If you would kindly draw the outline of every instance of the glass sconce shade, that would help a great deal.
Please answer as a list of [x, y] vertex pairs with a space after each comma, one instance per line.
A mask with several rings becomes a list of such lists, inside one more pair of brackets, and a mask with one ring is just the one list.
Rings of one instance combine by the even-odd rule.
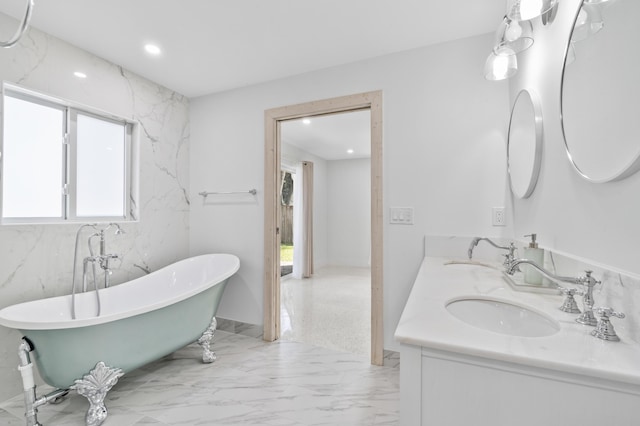
[[487, 80], [496, 81], [508, 79], [517, 72], [517, 58], [515, 52], [510, 47], [500, 47], [491, 52], [485, 64], [484, 75]]
[[519, 21], [529, 20], [537, 17], [549, 11], [557, 4], [558, 0], [507, 0], [507, 17], [512, 20]]
[[497, 53], [499, 49], [504, 47], [509, 48], [516, 53], [519, 53], [527, 49], [533, 45], [534, 41], [532, 34], [532, 24], [528, 21], [513, 21], [506, 17], [505, 16], [496, 33], [496, 40], [494, 46], [494, 52]]
[[593, 35], [602, 29], [604, 25], [601, 6], [597, 4], [587, 4], [586, 1], [578, 13], [571, 39], [573, 41], [581, 41]]

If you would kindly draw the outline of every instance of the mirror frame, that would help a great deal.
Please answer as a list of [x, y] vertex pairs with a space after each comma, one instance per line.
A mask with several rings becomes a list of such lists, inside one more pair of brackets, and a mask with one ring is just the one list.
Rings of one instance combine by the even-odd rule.
[[[533, 192], [536, 186], [539, 177], [542, 159], [543, 139], [543, 121], [541, 104], [538, 96], [531, 89], [522, 89], [516, 97], [511, 109], [508, 134], [507, 147], [507, 166], [509, 177], [510, 190], [514, 196], [524, 199], [529, 197]], [[521, 97], [526, 95], [532, 106], [534, 114], [533, 116], [535, 133], [535, 148], [532, 173], [529, 177], [529, 182], [524, 194], [520, 194], [515, 191], [513, 185], [513, 173], [510, 161], [509, 149], [512, 142], [512, 129], [516, 107], [521, 99]]]
[[[581, 8], [584, 3], [584, 0], [580, 2], [576, 11], [570, 35], [566, 45], [562, 71], [560, 82], [560, 119], [564, 145], [567, 156], [573, 168], [581, 177], [590, 182], [595, 183], [601, 183], [614, 182], [625, 178], [639, 171], [640, 171], [640, 148], [634, 158], [619, 170], [614, 172], [608, 177], [598, 179], [591, 177], [580, 168], [571, 154], [567, 140], [567, 136], [565, 128], [564, 101], [564, 89], [567, 66], [567, 61], [572, 41], [573, 34], [575, 27]], [[640, 137], [638, 143], [640, 144]]]

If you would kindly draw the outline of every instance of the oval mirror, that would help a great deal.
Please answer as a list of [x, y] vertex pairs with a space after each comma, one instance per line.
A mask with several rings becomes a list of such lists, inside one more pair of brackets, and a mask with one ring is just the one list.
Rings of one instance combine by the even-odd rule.
[[638, 114], [638, 103], [640, 99], [640, 50], [637, 45], [640, 35], [640, 27], [637, 23], [637, 18], [640, 14], [640, 0], [620, 0], [596, 4], [584, 4], [577, 16], [572, 37], [567, 50], [563, 74], [561, 97], [562, 121], [566, 150], [571, 162], [580, 175], [592, 182], [607, 182], [624, 178], [640, 169], [640, 118]]
[[530, 196], [536, 185], [540, 169], [542, 153], [542, 142], [543, 136], [541, 108], [538, 99], [526, 90], [521, 90], [517, 96], [512, 109], [508, 135], [507, 158], [511, 190], [514, 195], [520, 198], [526, 198]]

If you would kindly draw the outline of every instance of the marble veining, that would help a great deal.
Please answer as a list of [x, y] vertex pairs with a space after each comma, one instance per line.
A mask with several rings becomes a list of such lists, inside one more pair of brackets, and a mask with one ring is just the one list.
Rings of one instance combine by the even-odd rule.
[[[358, 356], [295, 342], [268, 343], [252, 337], [218, 331], [214, 339], [214, 347], [219, 359], [215, 363], [204, 366], [200, 361], [201, 349], [196, 345], [191, 345], [171, 355], [122, 377], [107, 397], [106, 403], [109, 410], [109, 423], [122, 426], [137, 425], [328, 425], [398, 425], [399, 380], [397, 368], [371, 366]], [[86, 403], [81, 397], [73, 395], [60, 405], [46, 406], [38, 414], [43, 424], [68, 425], [81, 425]], [[7, 425], [22, 424], [15, 421], [23, 415], [21, 397], [15, 397], [0, 404], [0, 422]]]
[[[113, 264], [112, 285], [125, 282], [144, 274], [134, 263], [155, 270], [188, 256], [189, 208], [189, 99], [107, 61], [31, 27], [18, 45], [10, 49], [0, 49], [0, 79], [56, 97], [127, 118], [139, 123], [138, 157], [140, 172], [131, 204], [137, 222], [124, 223], [125, 236], [110, 236], [108, 243], [109, 251], [120, 255], [121, 259]], [[0, 308], [20, 302], [70, 293], [74, 239], [79, 224], [13, 225], [0, 227]], [[16, 354], [20, 337], [17, 332], [0, 327], [0, 401], [21, 390]], [[14, 28], [17, 21], [0, 13], [0, 27]], [[72, 74], [79, 69], [87, 74], [87, 79], [78, 79]]]

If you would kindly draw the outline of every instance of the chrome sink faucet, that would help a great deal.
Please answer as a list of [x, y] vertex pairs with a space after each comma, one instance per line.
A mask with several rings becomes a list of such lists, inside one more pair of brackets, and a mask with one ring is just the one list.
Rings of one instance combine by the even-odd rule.
[[513, 259], [507, 267], [506, 272], [509, 275], [513, 275], [514, 273], [519, 271], [519, 264], [526, 264], [530, 265], [548, 278], [555, 282], [560, 282], [576, 284], [583, 284], [583, 279], [579, 277], [572, 277], [560, 276], [553, 273], [545, 269], [534, 261], [527, 259], [522, 258], [518, 259]]
[[474, 249], [480, 241], [485, 241], [494, 247], [500, 249], [508, 251], [508, 254], [504, 255], [505, 257], [503, 264], [507, 268], [515, 258], [515, 252], [517, 249], [514, 243], [510, 242], [508, 246], [501, 246], [495, 243], [488, 238], [484, 237], [475, 237], [470, 244], [468, 251], [468, 258], [472, 259]]
[[583, 296], [583, 313], [575, 320], [580, 323], [586, 325], [597, 326], [598, 321], [594, 315], [593, 310], [594, 303], [593, 294], [593, 289], [596, 284], [600, 284], [601, 282], [592, 277], [592, 271], [588, 270], [584, 272], [586, 275], [581, 279], [583, 280], [582, 285], [586, 286], [586, 291]]
[[567, 295], [567, 298], [560, 309], [566, 312], [578, 313], [580, 311], [575, 308], [575, 303], [570, 302], [574, 294], [579, 294], [583, 296], [583, 312], [576, 320], [576, 322], [587, 325], [595, 326], [598, 322], [593, 313], [594, 300], [593, 297], [593, 289], [596, 284], [600, 284], [602, 282], [597, 280], [591, 275], [593, 271], [587, 270], [584, 277], [572, 277], [560, 276], [552, 273], [536, 263], [528, 259], [513, 259], [507, 269], [506, 274], [512, 275], [519, 270], [517, 265], [526, 264], [530, 265], [548, 278], [557, 283], [561, 282], [581, 285], [587, 287], [584, 292], [573, 289], [566, 289], [560, 286], [561, 291]]

